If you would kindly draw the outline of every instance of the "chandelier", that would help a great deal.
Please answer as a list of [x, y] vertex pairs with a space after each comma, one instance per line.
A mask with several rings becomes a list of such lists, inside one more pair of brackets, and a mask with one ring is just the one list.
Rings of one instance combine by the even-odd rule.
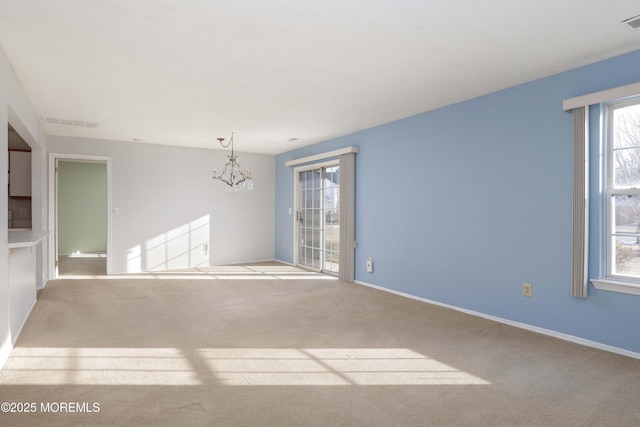
[[221, 146], [224, 148], [231, 146], [231, 155], [228, 156], [228, 161], [223, 167], [214, 169], [212, 179], [216, 180], [221, 185], [224, 190], [229, 192], [248, 191], [253, 190], [253, 181], [251, 171], [247, 168], [241, 170], [238, 162], [237, 161], [237, 155], [234, 154], [233, 141], [233, 132], [228, 143], [224, 144], [225, 138], [217, 138]]

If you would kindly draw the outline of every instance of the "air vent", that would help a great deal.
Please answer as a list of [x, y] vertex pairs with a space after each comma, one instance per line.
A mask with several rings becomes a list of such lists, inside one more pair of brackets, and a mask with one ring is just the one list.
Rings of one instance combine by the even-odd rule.
[[636, 16], [625, 20], [620, 23], [627, 25], [630, 29], [636, 29], [640, 28], [640, 15]]
[[99, 123], [91, 122], [87, 122], [79, 120], [62, 119], [58, 118], [47, 117], [43, 117], [46, 123], [51, 124], [70, 126], [80, 127], [93, 128], [95, 129], [99, 127]]

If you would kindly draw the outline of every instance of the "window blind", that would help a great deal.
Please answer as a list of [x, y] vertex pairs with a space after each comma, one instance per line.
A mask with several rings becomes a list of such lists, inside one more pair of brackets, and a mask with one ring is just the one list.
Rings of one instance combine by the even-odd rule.
[[340, 168], [340, 207], [339, 220], [340, 224], [339, 273], [339, 279], [344, 281], [353, 282], [355, 278], [355, 171], [355, 153], [351, 153], [343, 154], [339, 156]]
[[572, 108], [573, 126], [573, 228], [572, 233], [573, 237], [572, 258], [572, 296], [586, 299], [588, 290], [588, 265], [587, 261], [588, 253], [588, 113], [588, 107]]

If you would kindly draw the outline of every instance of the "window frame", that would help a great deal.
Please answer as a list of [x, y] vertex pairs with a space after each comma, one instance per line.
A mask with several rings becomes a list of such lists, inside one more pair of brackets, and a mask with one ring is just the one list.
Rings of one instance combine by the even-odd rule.
[[[607, 105], [640, 98], [640, 81], [625, 85], [609, 88], [564, 99], [562, 103], [562, 111], [574, 113], [574, 192], [572, 270], [572, 296], [586, 298], [588, 288], [585, 283], [584, 291], [577, 289], [582, 287], [580, 274], [576, 275], [576, 271], [581, 271], [583, 261], [588, 269], [589, 281], [596, 289], [627, 294], [640, 295], [640, 285], [628, 281], [626, 277], [622, 281], [607, 277], [606, 266], [607, 241], [606, 226], [608, 220], [605, 184], [607, 168], [605, 159], [606, 151], [604, 146], [607, 135], [605, 125]], [[576, 186], [580, 191], [583, 187], [575, 183], [582, 179], [586, 188], [585, 201], [588, 208], [583, 210], [575, 206], [582, 206], [577, 201], [580, 196], [575, 194]], [[588, 163], [584, 176], [576, 176], [576, 165], [584, 161]], [[582, 230], [576, 230], [575, 224], [583, 221], [589, 224], [582, 237], [578, 235]], [[576, 144], [586, 143], [586, 152], [580, 157], [576, 156]], [[585, 126], [584, 141], [578, 140], [580, 124]], [[583, 123], [577, 123], [576, 118], [581, 109], [585, 110]], [[589, 119], [593, 112], [594, 123], [590, 126]], [[589, 215], [593, 218], [595, 222], [589, 222]], [[594, 177], [593, 182], [589, 177], [589, 173]], [[597, 105], [597, 119], [595, 113]]]
[[[640, 276], [636, 277], [614, 273], [616, 250], [614, 243], [617, 233], [615, 229], [615, 216], [614, 212], [615, 206], [614, 200], [616, 195], [640, 196], [640, 187], [615, 187], [614, 164], [614, 136], [613, 115], [615, 110], [634, 105], [640, 105], [640, 95], [628, 99], [606, 102], [604, 126], [605, 160], [604, 165], [605, 169], [603, 186], [604, 204], [604, 212], [603, 219], [605, 223], [603, 228], [604, 234], [604, 252], [605, 256], [604, 265], [605, 276], [604, 280], [612, 286], [627, 286], [637, 289], [632, 293], [640, 293]], [[597, 285], [598, 280], [593, 283]]]

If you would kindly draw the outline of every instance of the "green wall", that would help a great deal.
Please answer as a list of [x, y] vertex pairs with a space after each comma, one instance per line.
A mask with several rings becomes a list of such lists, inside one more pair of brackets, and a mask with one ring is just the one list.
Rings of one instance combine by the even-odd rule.
[[83, 253], [90, 252], [106, 252], [107, 232], [107, 181], [106, 164], [102, 163], [70, 161], [58, 161], [58, 254], [67, 255], [78, 251]]

